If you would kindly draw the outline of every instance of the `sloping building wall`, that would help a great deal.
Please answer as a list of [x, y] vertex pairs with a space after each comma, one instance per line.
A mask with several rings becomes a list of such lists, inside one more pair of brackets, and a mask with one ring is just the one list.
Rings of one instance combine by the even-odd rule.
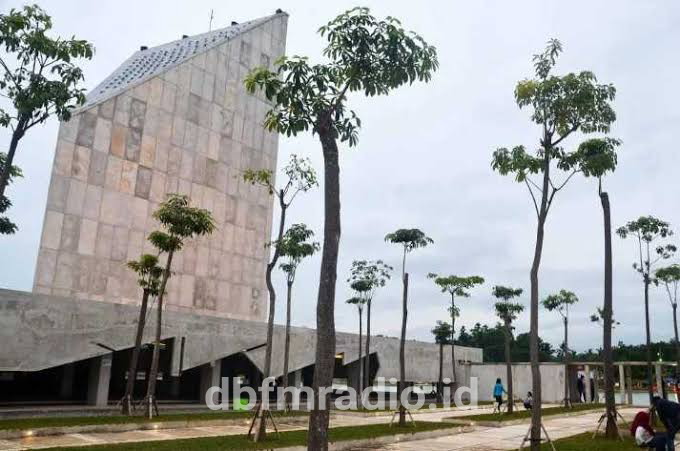
[[263, 320], [266, 314], [264, 272], [267, 254], [264, 244], [269, 240], [272, 216], [272, 198], [265, 189], [243, 183], [240, 173], [247, 168], [276, 170], [277, 134], [264, 131], [262, 121], [270, 105], [261, 94], [247, 95], [242, 81], [253, 67], [270, 65], [284, 53], [287, 14], [278, 14], [137, 52], [89, 94], [85, 105], [60, 126], [34, 282], [35, 293], [117, 303], [138, 304], [141, 296], [135, 274], [124, 265], [144, 252], [155, 253], [145, 237], [160, 226], [151, 215], [169, 192], [190, 195], [192, 204], [212, 211], [218, 228], [211, 236], [192, 240], [175, 258], [167, 292], [167, 305], [171, 310], [242, 319]]

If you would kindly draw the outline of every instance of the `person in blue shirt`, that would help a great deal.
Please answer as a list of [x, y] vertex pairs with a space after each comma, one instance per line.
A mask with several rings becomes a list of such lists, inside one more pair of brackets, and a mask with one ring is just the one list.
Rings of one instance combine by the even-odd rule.
[[493, 395], [495, 399], [496, 402], [498, 403], [497, 408], [499, 412], [500, 412], [503, 401], [503, 394], [507, 393], [501, 382], [501, 378], [497, 378], [496, 383], [493, 390]]

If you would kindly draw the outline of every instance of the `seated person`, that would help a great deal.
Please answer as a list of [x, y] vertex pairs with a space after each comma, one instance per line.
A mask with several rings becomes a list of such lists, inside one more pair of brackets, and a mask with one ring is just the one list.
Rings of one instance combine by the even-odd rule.
[[531, 410], [531, 409], [533, 405], [533, 397], [531, 392], [529, 391], [526, 398], [523, 402], [523, 404], [526, 410]]
[[644, 411], [639, 411], [631, 424], [630, 433], [634, 437], [637, 445], [642, 448], [647, 448], [654, 449], [657, 451], [666, 451], [667, 439], [664, 433], [655, 433], [650, 424], [650, 416], [648, 412]]

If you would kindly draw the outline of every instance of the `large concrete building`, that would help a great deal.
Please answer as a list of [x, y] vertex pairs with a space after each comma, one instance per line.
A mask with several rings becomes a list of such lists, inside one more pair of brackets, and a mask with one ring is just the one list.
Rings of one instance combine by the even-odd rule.
[[265, 244], [270, 234], [273, 201], [265, 189], [242, 182], [242, 170], [249, 168], [276, 170], [277, 134], [264, 131], [262, 120], [269, 105], [262, 95], [248, 95], [242, 80], [253, 67], [270, 65], [284, 53], [287, 16], [282, 13], [150, 48], [142, 47], [87, 96], [87, 101], [59, 131], [34, 285], [37, 293], [119, 303], [137, 303], [141, 294], [134, 274], [123, 264], [152, 249], [145, 237], [159, 225], [150, 215], [169, 192], [189, 195], [193, 204], [213, 211], [218, 229], [210, 236], [192, 241], [177, 255], [168, 289], [168, 307], [175, 310], [246, 319], [264, 319], [265, 309], [262, 273], [265, 263]]
[[[263, 278], [272, 219], [272, 198], [266, 190], [242, 182], [241, 173], [247, 168], [276, 170], [278, 135], [266, 132], [261, 124], [270, 105], [261, 94], [251, 95], [244, 90], [243, 77], [256, 66], [269, 66], [284, 53], [288, 15], [280, 13], [151, 48], [143, 47], [96, 87], [69, 121], [60, 125], [32, 294], [0, 289], [0, 402], [63, 401], [101, 405], [122, 398], [141, 296], [135, 275], [124, 263], [152, 250], [145, 237], [159, 226], [151, 215], [169, 192], [187, 194], [193, 204], [211, 210], [218, 226], [214, 234], [189, 242], [175, 258], [168, 288], [158, 389], [159, 399], [199, 400], [207, 387], [225, 377], [240, 377], [254, 384], [261, 378], [264, 358], [266, 299]], [[407, 379], [414, 382], [432, 382], [438, 380], [438, 345], [411, 341], [407, 343]], [[290, 366], [295, 382], [311, 385], [314, 361], [315, 331], [310, 329], [293, 328]], [[398, 338], [373, 337], [371, 344], [372, 377], [398, 378]], [[352, 383], [358, 368], [357, 335], [338, 333], [336, 377]], [[273, 375], [282, 376], [283, 329], [276, 327]], [[136, 396], [142, 396], [151, 350], [146, 345], [141, 357]], [[464, 362], [482, 362], [482, 350], [462, 347], [455, 354]], [[150, 343], [155, 326], [153, 314], [147, 324], [144, 342]], [[460, 365], [455, 379], [465, 381], [469, 366]], [[444, 361], [445, 377], [451, 378], [450, 360]]]

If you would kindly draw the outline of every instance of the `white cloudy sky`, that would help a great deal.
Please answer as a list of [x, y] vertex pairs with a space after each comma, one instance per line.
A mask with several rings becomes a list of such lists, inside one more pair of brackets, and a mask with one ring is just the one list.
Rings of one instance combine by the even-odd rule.
[[[339, 330], [356, 330], [356, 311], [342, 302], [350, 295], [344, 282], [353, 258], [383, 259], [398, 267], [399, 249], [382, 241], [385, 234], [400, 227], [419, 227], [436, 240], [434, 245], [408, 256], [412, 285], [408, 337], [430, 340], [434, 321], [446, 318], [446, 299], [425, 276], [428, 272], [483, 275], [488, 282], [461, 304], [461, 324], [494, 323], [490, 290], [495, 283], [528, 288], [528, 275], [536, 223], [525, 187], [490, 171], [490, 156], [495, 147], [537, 143], [538, 130], [514, 104], [513, 89], [516, 81], [532, 74], [531, 55], [542, 49], [546, 40], [553, 37], [562, 40], [565, 50], [558, 71], [594, 70], [601, 82], [613, 82], [619, 91], [615, 105], [619, 118], [611, 134], [623, 140], [617, 173], [605, 181], [611, 196], [614, 226], [643, 214], [654, 214], [680, 226], [678, 169], [680, 161], [676, 127], [680, 124], [678, 74], [680, 4], [671, 0], [647, 2], [629, 0], [552, 2], [364, 0], [377, 16], [394, 15], [437, 47], [441, 66], [431, 83], [404, 88], [387, 97], [367, 100], [357, 95], [350, 103], [364, 121], [357, 149], [341, 148], [342, 235], [336, 317]], [[290, 14], [287, 51], [319, 60], [323, 42], [316, 33], [318, 27], [342, 11], [358, 4], [352, 1], [321, 2], [308, 0], [195, 1], [107, 1], [44, 0], [39, 3], [53, 16], [57, 33], [91, 40], [97, 48], [95, 59], [84, 64], [87, 88], [92, 88], [141, 45], [151, 46], [207, 30], [211, 8], [215, 12], [214, 28], [270, 14], [280, 7]], [[587, 318], [602, 301], [602, 218], [595, 182], [576, 177], [557, 199], [549, 220], [541, 276], [541, 295], [564, 287], [578, 293], [582, 301], [573, 311], [573, 347], [580, 350], [598, 346], [602, 331]], [[15, 204], [12, 213], [21, 230], [17, 235], [0, 238], [3, 259], [0, 286], [28, 291], [31, 287], [57, 128], [53, 120], [23, 139], [17, 161], [26, 174], [9, 192]], [[614, 238], [615, 318], [622, 322], [613, 339], [635, 344], [643, 339], [641, 284], [629, 265], [635, 256], [633, 243]], [[314, 327], [319, 259], [314, 258], [302, 264], [296, 289], [294, 323]], [[400, 286], [397, 278], [378, 293], [374, 303], [374, 332], [397, 336], [400, 328]], [[322, 190], [315, 191], [295, 201], [291, 219], [322, 231]], [[660, 289], [651, 290], [653, 339], [666, 339], [672, 334], [670, 308]], [[320, 147], [313, 137], [281, 140], [279, 162], [285, 162], [291, 153], [309, 156], [321, 170]], [[560, 342], [561, 328], [557, 315], [541, 312], [541, 334], [555, 345]], [[0, 0], [2, 13], [23, 2]], [[519, 331], [527, 330], [526, 314], [519, 321]], [[7, 132], [0, 132], [0, 142], [9, 142]], [[566, 144], [576, 146], [578, 137]]]

